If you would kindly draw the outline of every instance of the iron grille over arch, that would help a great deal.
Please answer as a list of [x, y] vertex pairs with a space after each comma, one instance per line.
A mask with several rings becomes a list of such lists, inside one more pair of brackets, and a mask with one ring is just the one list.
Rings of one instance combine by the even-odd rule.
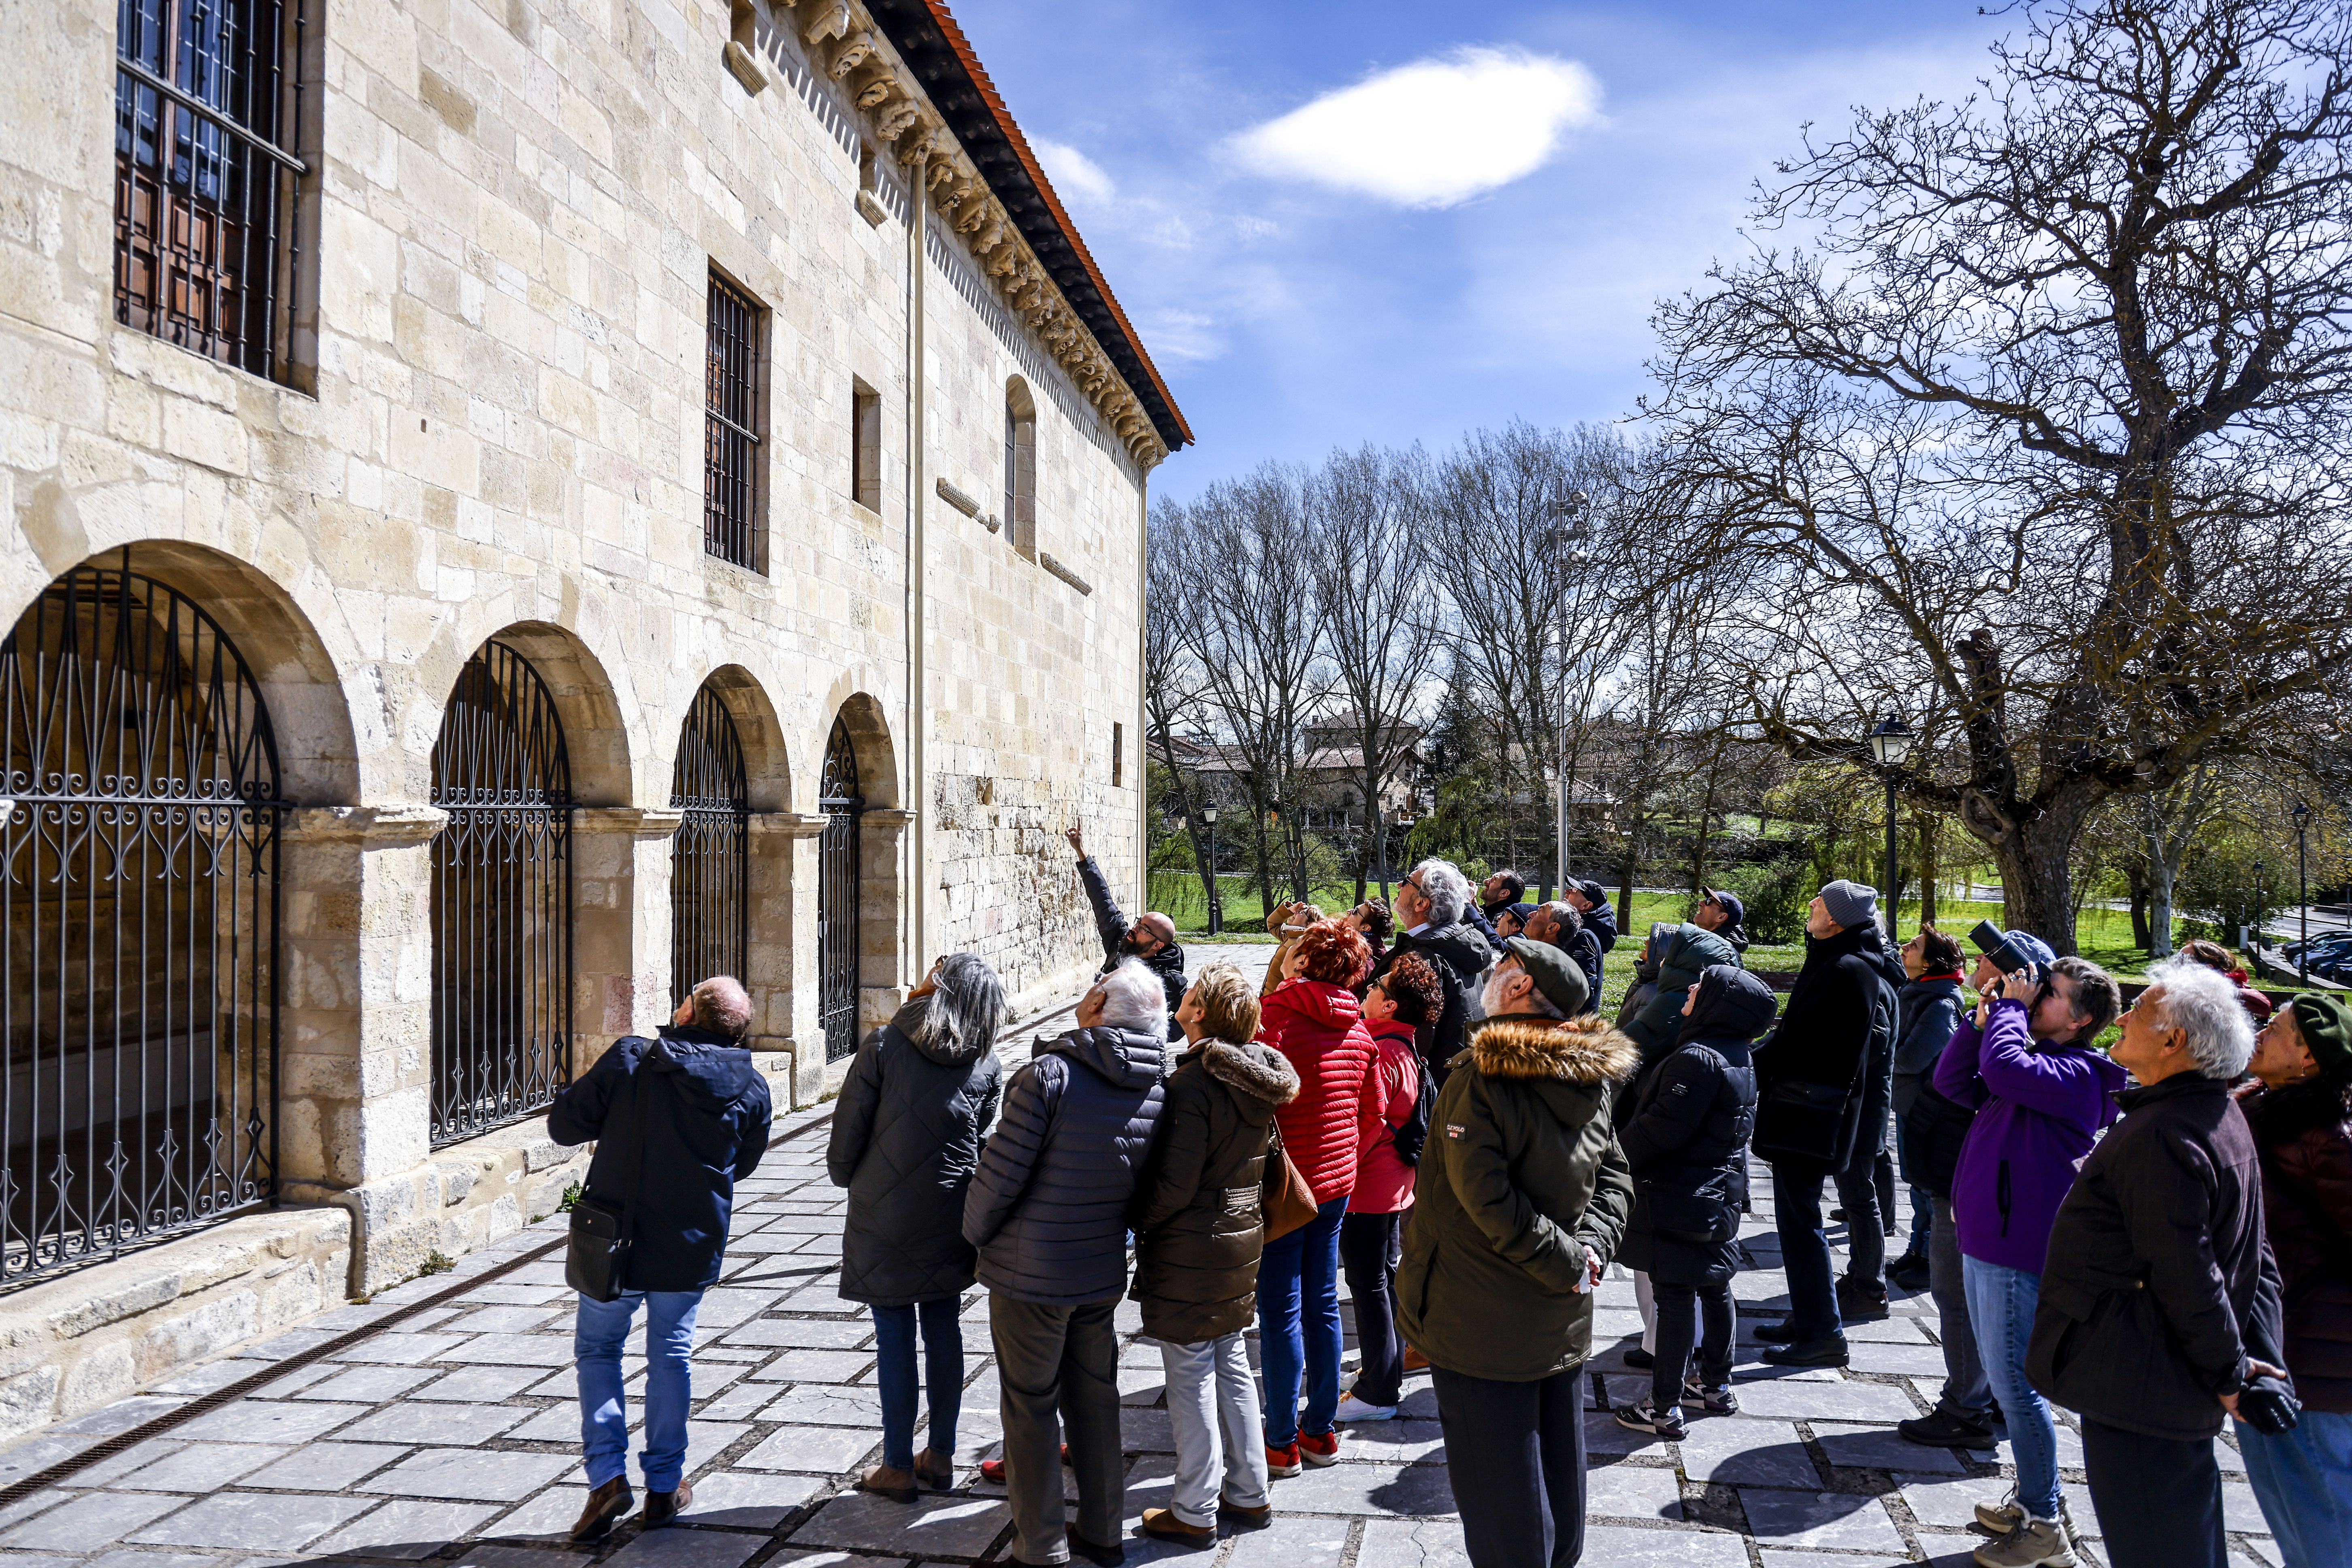
[[707, 684], [698, 689], [684, 723], [673, 775], [672, 806], [685, 815], [672, 843], [672, 1005], [677, 1005], [698, 980], [719, 973], [743, 977], [748, 950], [748, 794], [742, 749], [732, 720], [718, 693]]
[[433, 804], [447, 812], [447, 822], [433, 842], [434, 987], [431, 1138], [437, 1145], [472, 1136], [544, 1109], [569, 1079], [572, 976], [571, 830], [568, 757], [560, 716], [539, 672], [517, 651], [493, 640], [469, 658], [456, 685], [432, 753]]
[[860, 816], [866, 805], [859, 782], [855, 743], [845, 721], [837, 717], [829, 739], [823, 767], [819, 807], [826, 821], [820, 837], [820, 1007], [827, 1062], [851, 1055], [856, 1049], [861, 961], [860, 907], [862, 894]]
[[280, 848], [285, 803], [267, 707], [244, 659], [211, 616], [172, 587], [128, 571], [83, 567], [52, 583], [0, 644], [0, 774], [14, 805], [0, 828], [0, 1010], [6, 1055], [0, 1100], [7, 1157], [0, 1182], [0, 1282], [115, 1256], [131, 1247], [268, 1202], [275, 1191]]

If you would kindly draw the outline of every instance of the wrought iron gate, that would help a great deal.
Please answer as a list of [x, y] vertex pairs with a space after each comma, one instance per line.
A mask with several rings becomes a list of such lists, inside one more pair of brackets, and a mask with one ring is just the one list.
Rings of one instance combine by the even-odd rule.
[[827, 818], [820, 838], [820, 937], [821, 1016], [828, 1062], [853, 1054], [856, 1048], [861, 947], [859, 927], [861, 891], [860, 814], [865, 810], [854, 744], [845, 722], [837, 717], [824, 760], [819, 806]]
[[434, 987], [431, 1138], [437, 1144], [467, 1138], [544, 1108], [569, 1079], [572, 976], [571, 826], [568, 760], [560, 717], [541, 679], [521, 654], [491, 641], [468, 660], [457, 681], [432, 756], [433, 804], [447, 811], [447, 823], [433, 842]]
[[116, 1255], [129, 1247], [266, 1202], [275, 1190], [279, 842], [284, 810], [271, 726], [259, 691], [237, 650], [206, 613], [170, 586], [124, 570], [80, 568], [50, 584], [0, 646], [0, 776], [14, 805], [0, 829], [0, 1020], [5, 1020], [0, 1116], [7, 1150], [0, 1193], [0, 1283]]
[[737, 731], [722, 700], [707, 684], [698, 690], [685, 721], [674, 770], [671, 805], [684, 812], [684, 819], [673, 841], [672, 893], [672, 1002], [675, 1006], [698, 980], [720, 973], [744, 978], [748, 942], [748, 807], [745, 766]]

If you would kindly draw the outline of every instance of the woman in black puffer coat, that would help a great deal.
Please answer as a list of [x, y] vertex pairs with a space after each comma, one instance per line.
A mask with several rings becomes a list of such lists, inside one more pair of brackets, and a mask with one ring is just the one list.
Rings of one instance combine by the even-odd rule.
[[1657, 1312], [1652, 1398], [1617, 1415], [1621, 1424], [1675, 1439], [1682, 1436], [1685, 1373], [1702, 1304], [1706, 1320], [1695, 1405], [1707, 1414], [1729, 1414], [1738, 1408], [1729, 1388], [1737, 1317], [1728, 1282], [1738, 1268], [1738, 1224], [1747, 1191], [1745, 1151], [1756, 1120], [1757, 1087], [1750, 1054], [1752, 1041], [1773, 1024], [1778, 1003], [1769, 984], [1734, 964], [1704, 968], [1685, 997], [1678, 1042], [1649, 1075], [1620, 1137], [1637, 1195], [1617, 1262], [1649, 1274]]
[[[883, 1462], [861, 1479], [866, 1489], [912, 1502], [918, 1478], [938, 1489], [950, 1486], [964, 1363], [958, 1313], [961, 1293], [975, 1283], [976, 1251], [961, 1232], [964, 1196], [1002, 1091], [1002, 1068], [992, 1048], [1005, 1011], [1001, 984], [993, 968], [974, 954], [944, 956], [892, 1020], [861, 1046], [836, 1104], [828, 1152], [829, 1178], [849, 1191], [839, 1294], [869, 1304], [877, 1327], [877, 1368], [884, 1426]], [[919, 1457], [911, 1446], [919, 1396], [916, 1345], [919, 1321], [931, 1407], [928, 1446]]]

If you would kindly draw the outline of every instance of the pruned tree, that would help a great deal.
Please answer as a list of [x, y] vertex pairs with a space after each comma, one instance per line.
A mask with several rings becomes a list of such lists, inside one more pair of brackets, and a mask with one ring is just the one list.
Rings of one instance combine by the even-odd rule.
[[1914, 804], [1955, 814], [2000, 867], [2011, 921], [2072, 947], [2070, 846], [2103, 800], [2170, 789], [2206, 765], [2249, 754], [2264, 731], [2321, 704], [2352, 669], [2352, 549], [2342, 457], [2352, 398], [2352, 258], [2343, 237], [2352, 183], [2352, 11], [2324, 0], [2063, 0], [2030, 8], [2021, 37], [1998, 46], [1978, 97], [1859, 115], [1845, 136], [1806, 149], [1755, 202], [1756, 227], [1802, 231], [1797, 244], [1714, 269], [1708, 287], [1662, 306], [1655, 415], [1685, 508], [1721, 546], [1748, 555], [1780, 614], [1740, 647], [1751, 720], [1792, 754], [1864, 761], [1868, 721], [1891, 708], [1953, 743], [1902, 780]]

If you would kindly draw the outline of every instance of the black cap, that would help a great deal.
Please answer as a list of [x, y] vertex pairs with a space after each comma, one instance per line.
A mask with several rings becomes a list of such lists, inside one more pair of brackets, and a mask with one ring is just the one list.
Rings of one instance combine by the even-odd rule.
[[1718, 904], [1727, 914], [1731, 924], [1737, 926], [1744, 925], [1744, 903], [1738, 894], [1724, 889], [1709, 888], [1704, 889], [1705, 898]]
[[1596, 880], [1585, 879], [1572, 883], [1576, 889], [1589, 903], [1597, 907], [1608, 901], [1607, 889]]

